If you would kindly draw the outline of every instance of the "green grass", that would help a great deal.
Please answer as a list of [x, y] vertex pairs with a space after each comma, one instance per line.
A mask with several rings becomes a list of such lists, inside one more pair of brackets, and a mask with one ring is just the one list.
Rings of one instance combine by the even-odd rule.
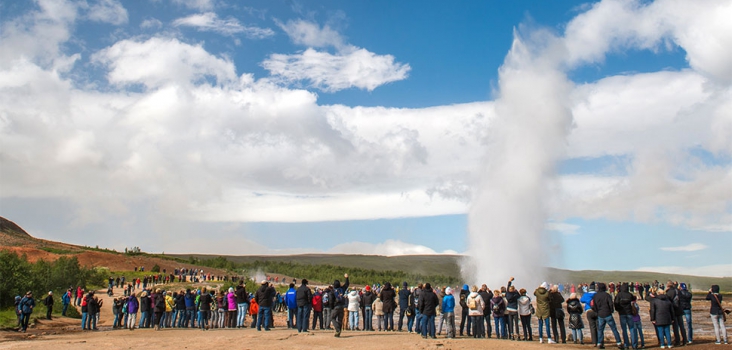
[[[0, 329], [11, 329], [16, 328], [17, 322], [17, 318], [13, 307], [0, 310]], [[31, 315], [31, 323], [36, 319], [42, 319], [46, 317], [47, 308], [43, 304], [42, 300], [36, 300], [36, 305]], [[59, 295], [54, 295], [54, 306], [52, 312], [52, 317], [61, 317], [63, 306]], [[67, 312], [67, 318], [81, 319], [81, 315], [75, 307], [69, 305]]]

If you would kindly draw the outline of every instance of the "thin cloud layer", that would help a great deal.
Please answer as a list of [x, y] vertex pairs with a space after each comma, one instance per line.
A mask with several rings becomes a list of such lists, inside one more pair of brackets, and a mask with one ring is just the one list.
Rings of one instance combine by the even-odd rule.
[[200, 31], [209, 31], [218, 33], [224, 35], [232, 36], [238, 34], [242, 34], [249, 38], [256, 39], [261, 39], [273, 36], [275, 34], [274, 31], [268, 28], [261, 28], [254, 26], [244, 26], [235, 18], [220, 19], [214, 12], [205, 12], [207, 13], [196, 14], [177, 19], [172, 24], [178, 27], [183, 26], [195, 28]]

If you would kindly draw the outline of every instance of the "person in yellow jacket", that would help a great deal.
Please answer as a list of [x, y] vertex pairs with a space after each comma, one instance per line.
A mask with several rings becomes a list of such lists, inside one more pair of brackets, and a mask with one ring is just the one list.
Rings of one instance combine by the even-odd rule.
[[165, 328], [170, 328], [171, 326], [172, 316], [172, 312], [175, 307], [175, 303], [173, 298], [172, 297], [171, 293], [167, 292], [164, 292], [165, 306], [165, 323], [164, 321]]

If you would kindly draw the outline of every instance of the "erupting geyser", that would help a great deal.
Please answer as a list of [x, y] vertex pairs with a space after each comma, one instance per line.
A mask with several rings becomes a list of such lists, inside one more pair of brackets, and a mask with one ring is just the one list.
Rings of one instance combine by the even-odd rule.
[[548, 246], [544, 228], [547, 217], [547, 204], [553, 182], [556, 178], [555, 165], [565, 152], [567, 136], [572, 125], [572, 116], [568, 97], [573, 86], [561, 69], [561, 44], [559, 39], [547, 33], [535, 32], [528, 44], [516, 33], [512, 47], [499, 71], [499, 91], [495, 105], [496, 115], [490, 125], [487, 153], [479, 187], [474, 196], [469, 214], [468, 237], [468, 256], [462, 264], [463, 275], [466, 280], [474, 284], [488, 283], [489, 288], [504, 285], [510, 276], [515, 276], [517, 285], [529, 288], [536, 286], [545, 278], [544, 272], [548, 262]]

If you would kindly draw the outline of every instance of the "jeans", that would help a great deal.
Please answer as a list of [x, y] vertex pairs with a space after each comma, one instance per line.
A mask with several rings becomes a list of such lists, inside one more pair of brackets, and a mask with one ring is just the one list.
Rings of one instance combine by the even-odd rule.
[[[462, 309], [461, 314], [460, 333], [461, 337], [463, 335], [463, 331], [465, 328], [466, 325], [467, 327], [467, 332], [468, 336], [470, 336], [471, 330], [472, 320], [468, 315], [468, 309], [467, 307]], [[467, 319], [467, 324], [466, 322]]]
[[435, 315], [422, 315], [422, 318], [421, 333], [423, 337], [427, 337], [428, 332], [430, 337], [434, 338], [435, 336]]
[[391, 312], [385, 312], [384, 317], [384, 321], [385, 325], [384, 325], [386, 330], [393, 331], [394, 329], [393, 317], [394, 315], [393, 311]]
[[407, 328], [409, 332], [412, 332], [413, 327], [415, 318], [415, 316], [407, 316]]
[[548, 339], [551, 339], [551, 334], [550, 325], [549, 327], [550, 322], [549, 318], [545, 318], [543, 319], [539, 318], [538, 320], [539, 328], [539, 338], [543, 340], [543, 330], [544, 326], [546, 328], [547, 336]]
[[304, 306], [299, 306], [297, 310], [297, 323], [298, 333], [303, 331], [307, 332], [308, 330], [311, 307], [309, 304]]
[[416, 316], [415, 331], [416, 333], [420, 333], [421, 335], [421, 327], [422, 321], [420, 312], [415, 308], [415, 312], [414, 310]]
[[210, 311], [206, 310], [201, 310], [198, 312], [198, 316], [199, 328], [203, 330], [204, 329], [208, 328], [208, 320]]
[[724, 322], [722, 315], [710, 315], [712, 322], [717, 343], [720, 343], [722, 337], [725, 343], [728, 341], [726, 328]]
[[22, 313], [21, 316], [21, 327], [24, 332], [26, 330], [28, 326], [31, 313]]
[[237, 322], [236, 326], [239, 327], [243, 327], [245, 326], [246, 318], [246, 313], [248, 309], [248, 303], [238, 303], [237, 306]]
[[572, 335], [573, 339], [575, 342], [580, 341], [578, 342], [583, 343], [583, 336], [582, 329], [572, 329]]
[[326, 329], [330, 329], [331, 327], [332, 319], [331, 321], [332, 315], [332, 308], [324, 307], [323, 308], [323, 317]]
[[266, 307], [260, 306], [258, 316], [256, 327], [258, 331], [261, 330], [261, 327], [264, 326], [265, 330], [269, 330], [269, 322], [268, 322], [270, 315], [271, 311], [270, 307]]
[[287, 324], [288, 328], [295, 328], [297, 323], [296, 321], [297, 317], [297, 308], [288, 308], [287, 311]]
[[612, 331], [615, 338], [617, 344], [620, 344], [620, 335], [617, 329], [616, 324], [612, 315], [605, 317], [598, 317], [598, 345], [604, 344], [604, 333], [605, 325], [608, 325]]
[[624, 344], [626, 347], [630, 344], [628, 335], [630, 331], [631, 337], [634, 331], [634, 323], [632, 319], [634, 317], [631, 315], [620, 315], [619, 317], [620, 321]]
[[523, 339], [526, 340], [533, 339], [531, 324], [531, 316], [530, 314], [528, 315], [522, 315], [520, 316], [522, 328], [523, 330]]
[[402, 331], [403, 326], [403, 322], [406, 312], [407, 307], [404, 307], [400, 306], [399, 309], [398, 329], [400, 331]]
[[[508, 315], [508, 325], [509, 337], [512, 339], [516, 339], [513, 337], [520, 338], [519, 321], [519, 316], [517, 312], [510, 312]], [[562, 324], [562, 332], [564, 332], [564, 328]]]
[[68, 303], [64, 303], [63, 305], [62, 312], [62, 316], [66, 316], [66, 313], [69, 305]]
[[365, 307], [364, 310], [364, 330], [373, 330], [372, 321], [372, 308], [370, 307]]
[[82, 330], [84, 330], [86, 329], [86, 325], [88, 316], [88, 312], [82, 312], [81, 325], [82, 323]]
[[638, 338], [640, 338], [640, 346], [643, 347], [645, 346], [644, 336], [642, 328], [642, 322], [638, 321], [633, 321], [632, 345], [635, 350], [639, 347], [638, 345]]
[[146, 324], [145, 324], [147, 319], [148, 313], [146, 310], [145, 312], [141, 312], [140, 322], [139, 323], [138, 328], [143, 328], [144, 325], [146, 329]]
[[670, 330], [671, 326], [670, 325], [667, 325], [663, 326], [656, 326], [657, 331], [659, 335], [659, 342], [661, 346], [667, 346], [671, 345], [671, 337]]
[[186, 318], [184, 326], [188, 328], [190, 322], [190, 327], [195, 328], [196, 326], [196, 311], [193, 309], [187, 309], [186, 312]]
[[177, 327], [178, 320], [179, 314], [179, 310], [175, 309], [173, 309], [169, 319], [169, 326], [173, 328]]
[[688, 342], [693, 342], [693, 331], [692, 318], [692, 314], [691, 310], [683, 310], [684, 315], [687, 327], [688, 336], [687, 337]]
[[475, 316], [470, 316], [470, 317], [472, 321], [472, 336], [475, 338], [483, 338], [485, 333], [484, 328], [484, 317], [481, 315], [477, 315]]
[[[496, 338], [501, 339], [501, 338], [505, 338], [507, 337], [505, 320], [503, 316], [498, 316], [500, 317], [494, 317], [495, 326], [496, 334]], [[547, 321], [547, 333], [549, 333], [548, 322], [548, 318]]]
[[685, 344], [688, 340], [687, 339], [686, 331], [684, 325], [684, 317], [682, 313], [677, 313], [674, 318], [675, 321], [672, 326], [673, 331], [674, 335], [674, 343], [677, 345], [681, 344]]
[[[487, 337], [490, 338], [492, 335], [492, 322], [491, 317], [492, 317], [490, 313], [484, 314], [483, 319], [483, 320], [480, 321], [485, 324], [485, 328]], [[499, 332], [498, 329], [497, 332]]]
[[442, 317], [445, 322], [446, 330], [446, 334], [447, 338], [454, 338], [455, 336], [455, 317], [454, 312], [443, 313]]
[[358, 328], [359, 318], [358, 311], [349, 311], [349, 319], [348, 319], [350, 330], [354, 330]]
[[121, 315], [122, 314], [118, 313], [114, 315], [113, 328], [117, 328], [121, 320]]

